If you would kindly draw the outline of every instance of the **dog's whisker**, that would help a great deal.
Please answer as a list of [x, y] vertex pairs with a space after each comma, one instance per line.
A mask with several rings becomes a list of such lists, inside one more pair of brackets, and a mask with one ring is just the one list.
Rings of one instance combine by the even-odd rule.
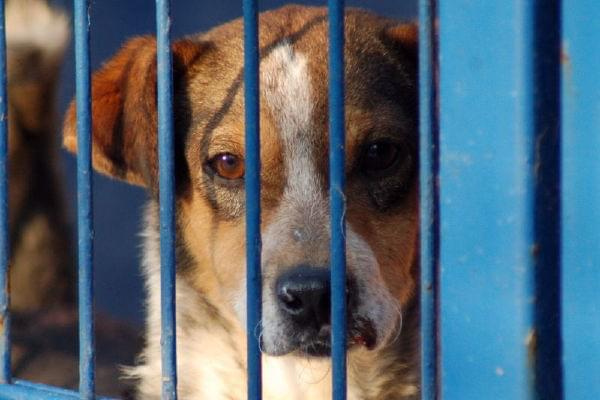
[[259, 350], [261, 353], [265, 353], [263, 346], [263, 334], [264, 332], [262, 328], [261, 328], [259, 333], [258, 336]]
[[403, 327], [403, 316], [402, 307], [400, 303], [396, 301], [392, 301], [391, 304], [393, 305], [394, 313], [397, 319], [397, 321], [394, 325], [395, 332], [393, 337], [389, 340], [389, 344], [392, 344], [396, 342], [399, 338], [402, 333]]

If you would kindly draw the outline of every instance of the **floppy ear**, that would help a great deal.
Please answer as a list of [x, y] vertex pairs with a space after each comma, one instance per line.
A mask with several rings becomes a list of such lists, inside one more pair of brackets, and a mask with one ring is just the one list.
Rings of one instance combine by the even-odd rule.
[[[146, 36], [132, 39], [108, 62], [92, 76], [92, 152], [93, 166], [100, 172], [138, 185], [155, 188], [157, 180], [157, 165], [156, 58], [156, 42], [154, 37]], [[189, 68], [202, 53], [204, 45], [190, 40], [181, 40], [173, 43], [173, 74], [176, 105], [179, 92], [184, 91]], [[73, 152], [77, 152], [76, 105], [72, 100], [65, 117], [63, 133], [64, 147]]]

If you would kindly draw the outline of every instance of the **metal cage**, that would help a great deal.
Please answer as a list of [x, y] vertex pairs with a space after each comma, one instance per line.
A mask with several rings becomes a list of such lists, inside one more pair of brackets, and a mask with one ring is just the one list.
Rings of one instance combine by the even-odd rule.
[[[420, 146], [422, 399], [597, 399], [600, 393], [600, 54], [600, 2], [588, 0], [477, 1], [420, 0]], [[6, 58], [4, 20], [4, 1], [0, 1], [0, 288], [0, 318], [2, 330], [0, 342], [0, 399], [94, 399], [94, 374], [91, 142], [89, 35], [89, 0], [74, 0], [78, 150], [78, 202], [80, 353], [80, 391], [73, 391], [12, 379], [10, 367], [10, 321], [7, 277], [8, 259]], [[329, 73], [330, 169], [333, 398], [346, 399], [344, 176], [344, 0], [329, 0]], [[163, 373], [162, 399], [177, 399], [175, 328], [174, 171], [170, 25], [170, 0], [156, 0], [159, 138]], [[258, 0], [244, 0], [246, 150], [248, 399], [261, 399], [261, 356], [255, 328], [261, 321], [260, 221]]]

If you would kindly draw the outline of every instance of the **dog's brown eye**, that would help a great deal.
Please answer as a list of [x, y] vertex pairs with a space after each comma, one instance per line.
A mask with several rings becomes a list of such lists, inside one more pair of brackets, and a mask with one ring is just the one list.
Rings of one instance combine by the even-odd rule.
[[369, 144], [364, 153], [362, 161], [363, 169], [367, 172], [375, 172], [373, 173], [384, 171], [394, 165], [400, 153], [398, 145], [389, 142], [385, 142], [376, 142]]
[[228, 153], [221, 153], [212, 158], [209, 162], [211, 169], [220, 177], [224, 179], [231, 180], [241, 179], [244, 175], [244, 164], [243, 160], [236, 156], [232, 154]]

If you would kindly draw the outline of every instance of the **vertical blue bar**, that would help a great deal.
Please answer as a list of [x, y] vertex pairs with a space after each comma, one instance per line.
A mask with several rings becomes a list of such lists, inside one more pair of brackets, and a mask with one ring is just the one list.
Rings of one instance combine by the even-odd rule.
[[244, 29], [244, 78], [245, 100], [245, 121], [246, 167], [245, 180], [246, 202], [246, 220], [247, 294], [247, 328], [248, 400], [260, 400], [262, 396], [262, 383], [261, 356], [259, 338], [261, 319], [262, 296], [261, 287], [261, 266], [260, 199], [260, 136], [259, 113], [259, 54], [258, 31], [258, 15], [257, 0], [243, 0]]
[[562, 307], [564, 359], [564, 386], [566, 399], [594, 400], [600, 397], [600, 180], [600, 25], [600, 3], [596, 0], [572, 0], [564, 4], [563, 11], [562, 90], [563, 101], [562, 106], [562, 225], [563, 229], [562, 252], [562, 272], [563, 292]]
[[5, 0], [0, 0], [0, 321], [1, 325], [0, 344], [0, 383], [11, 383], [11, 356], [9, 299], [8, 286], [9, 243], [8, 208], [8, 148], [7, 105], [6, 64], [5, 19], [4, 13], [5, 9]]
[[558, 136], [557, 49], [558, 40], [557, 1], [530, 1], [475, 2], [468, 0], [440, 2], [440, 160], [441, 270], [442, 394], [445, 399], [502, 399], [561, 399], [560, 339], [555, 298], [559, 295], [557, 252], [559, 241], [556, 144]]
[[93, 295], [93, 241], [91, 153], [92, 149], [91, 134], [91, 108], [89, 32], [89, 2], [85, 0], [75, 0], [74, 6], [75, 55], [76, 67], [76, 89], [77, 135], [78, 148], [77, 159], [78, 219], [78, 265], [79, 308], [80, 374], [80, 392], [83, 399], [93, 399], [95, 390], [95, 376], [94, 365], [95, 361], [94, 340]]
[[177, 400], [176, 326], [175, 303], [176, 297], [175, 282], [175, 228], [174, 195], [175, 182], [174, 173], [174, 140], [172, 107], [173, 101], [172, 68], [172, 57], [170, 45], [170, 0], [156, 0], [157, 60], [158, 145], [159, 163], [159, 193], [161, 272], [161, 339], [162, 361], [162, 400]]
[[534, 235], [535, 243], [532, 250], [535, 286], [534, 322], [535, 326], [534, 340], [529, 353], [530, 361], [533, 365], [534, 383], [534, 391], [537, 399], [561, 400], [563, 395], [561, 323], [561, 271], [560, 252], [561, 248], [560, 165], [560, 18], [561, 0], [538, 0], [533, 2], [534, 24], [533, 44], [531, 50], [533, 61], [533, 132], [535, 136], [535, 147], [533, 151], [533, 169], [535, 182], [534, 203]]
[[331, 258], [331, 302], [332, 340], [332, 386], [333, 400], [346, 400], [346, 352], [347, 348], [346, 319], [346, 267], [345, 234], [345, 120], [344, 99], [345, 95], [344, 80], [344, 0], [329, 0], [328, 4], [329, 16], [329, 130], [330, 137], [329, 150], [330, 178]]
[[436, 0], [419, 0], [419, 84], [420, 88], [419, 99], [420, 127], [420, 169], [421, 263], [421, 289], [420, 293], [421, 313], [421, 364], [422, 374], [421, 395], [423, 400], [436, 400], [439, 395], [438, 375], [439, 371], [438, 358], [439, 351], [438, 320], [439, 301], [438, 278], [439, 242], [439, 212], [437, 179], [439, 170], [437, 96], [435, 81], [435, 72], [437, 68], [437, 52], [435, 34]]

